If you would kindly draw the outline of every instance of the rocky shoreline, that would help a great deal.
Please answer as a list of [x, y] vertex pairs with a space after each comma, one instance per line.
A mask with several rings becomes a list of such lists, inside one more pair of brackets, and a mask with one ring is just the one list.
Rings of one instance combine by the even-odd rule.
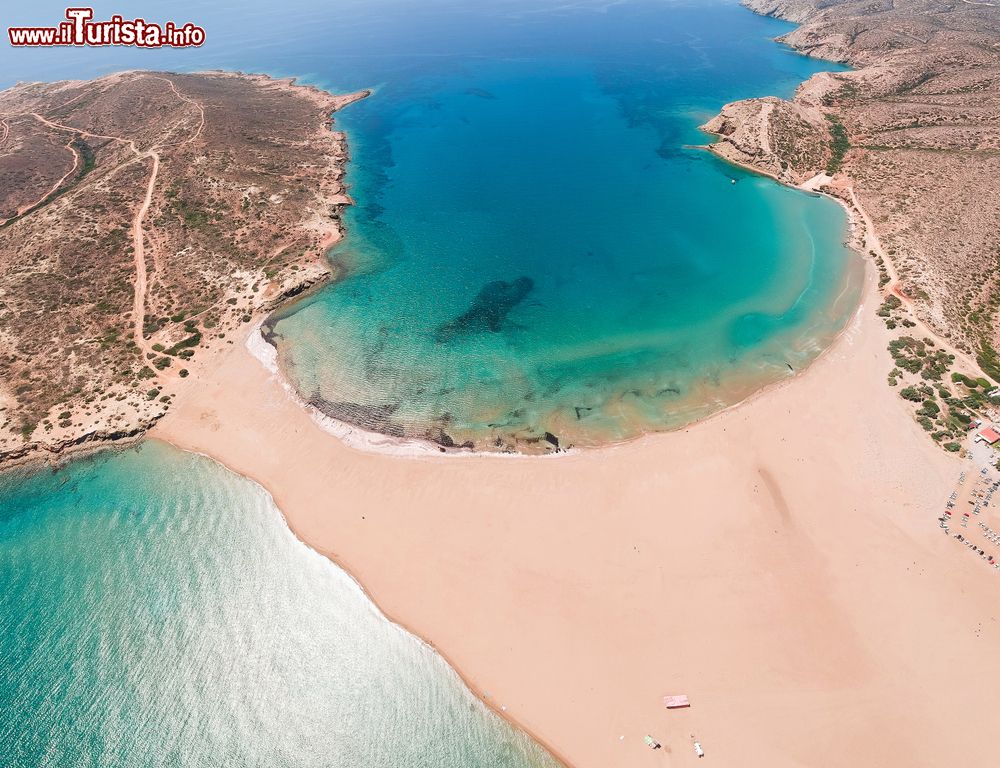
[[[1000, 287], [1000, 266], [988, 256], [1000, 249], [997, 227], [987, 224], [1000, 203], [994, 184], [982, 184], [969, 168], [997, 162], [1000, 135], [987, 103], [999, 104], [1000, 57], [983, 61], [976, 45], [982, 36], [1000, 46], [1000, 9], [938, 9], [934, 16], [912, 9], [837, 3], [822, 8], [810, 0], [767, 2], [744, 0], [749, 9], [803, 24], [778, 40], [804, 53], [854, 65], [855, 71], [817, 74], [801, 85], [792, 99], [758, 98], [731, 103], [701, 128], [719, 138], [706, 148], [723, 159], [795, 187], [831, 196], [844, 206], [851, 223], [851, 246], [875, 265], [882, 302], [875, 312], [893, 334], [885, 358], [887, 381], [914, 409], [914, 419], [944, 451], [962, 454], [971, 419], [998, 420], [997, 400], [988, 395], [1000, 377], [996, 292]], [[904, 23], [911, 24], [903, 46], [896, 37]]]
[[904, 6], [809, 0], [742, 0], [751, 11], [801, 24], [777, 40], [804, 54], [851, 65], [854, 71], [817, 74], [802, 84], [792, 99], [754, 98], [728, 104], [702, 128], [719, 138], [709, 149], [718, 156], [797, 187], [824, 174], [830, 179], [810, 188], [831, 193], [850, 206], [855, 198], [870, 214], [909, 307], [932, 332], [978, 363], [987, 374], [1000, 376], [993, 349], [1000, 341], [993, 291], [1000, 289], [1000, 269], [988, 255], [1000, 248], [1000, 234], [989, 223], [1000, 203], [995, 185], [980, 183], [1000, 171], [1000, 133], [994, 117], [1000, 104], [1000, 7], [964, 3], [943, 8], [921, 0]]
[[[0, 157], [0, 174], [21, 182], [7, 190], [11, 212], [0, 235], [0, 317], [5, 328], [0, 344], [0, 468], [37, 459], [52, 461], [81, 450], [136, 441], [168, 411], [175, 395], [251, 324], [333, 279], [335, 272], [325, 254], [342, 236], [341, 211], [353, 203], [342, 183], [348, 153], [344, 134], [333, 129], [332, 113], [370, 94], [369, 90], [339, 97], [285, 78], [216, 71], [192, 75], [127, 72], [88, 81], [24, 84], [0, 93], [0, 107], [15, 151]], [[51, 301], [25, 281], [42, 274], [52, 286], [70, 280], [74, 291]], [[134, 177], [136, 193], [147, 187], [147, 213], [129, 206], [129, 179]], [[79, 167], [84, 144], [88, 151], [86, 175], [60, 166], [64, 156]], [[26, 205], [24, 200], [49, 187], [56, 190], [36, 205]], [[101, 264], [80, 264], [80, 249], [93, 250]], [[123, 238], [131, 216], [135, 249]], [[241, 125], [240, 138], [232, 139], [232, 125]], [[145, 309], [141, 319], [126, 305]], [[38, 336], [46, 327], [55, 339]], [[66, 263], [73, 274], [57, 271]], [[0, 209], [9, 204], [0, 192]], [[311, 120], [316, 129], [302, 132]]]

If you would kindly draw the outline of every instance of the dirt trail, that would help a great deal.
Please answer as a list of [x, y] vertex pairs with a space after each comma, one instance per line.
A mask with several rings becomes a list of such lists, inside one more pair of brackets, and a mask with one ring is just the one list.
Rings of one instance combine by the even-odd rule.
[[166, 78], [159, 77], [155, 77], [151, 79], [158, 79], [167, 82], [171, 89], [178, 98], [188, 104], [195, 107], [200, 112], [200, 123], [195, 133], [183, 141], [176, 144], [158, 145], [158, 147], [181, 146], [187, 145], [199, 137], [204, 129], [205, 121], [205, 115], [204, 106], [198, 101], [187, 96], [179, 91], [173, 81]]
[[770, 102], [766, 102], [760, 113], [759, 120], [759, 139], [764, 152], [767, 155], [772, 154], [770, 139], [770, 118], [775, 106]]
[[[8, 222], [21, 216], [25, 213], [41, 203], [60, 188], [69, 176], [73, 174], [79, 166], [80, 162], [80, 158], [79, 154], [73, 146], [74, 139], [72, 137], [64, 147], [71, 153], [73, 160], [73, 164], [69, 170], [48, 190], [37, 199], [21, 206], [16, 210], [14, 215], [8, 219], [0, 220], [0, 225], [4, 225]], [[0, 147], [4, 144], [10, 132], [10, 128], [6, 121], [2, 121], [4, 131], [2, 136], [0, 136]]]
[[153, 158], [153, 167], [147, 186], [144, 201], [132, 222], [134, 260], [136, 275], [134, 286], [133, 315], [133, 337], [144, 357], [154, 352], [143, 335], [147, 278], [144, 250], [144, 236], [142, 228], [142, 222], [151, 203], [152, 195], [159, 169], [159, 155], [153, 150], [143, 152], [139, 150], [134, 140], [122, 137], [93, 133], [51, 121], [36, 113], [31, 114], [43, 124], [59, 130], [70, 131], [75, 134], [95, 138], [99, 138], [122, 143], [128, 146], [138, 159]]
[[65, 131], [69, 131], [86, 137], [104, 139], [124, 143], [128, 145], [137, 156], [142, 156], [143, 153], [139, 150], [133, 140], [120, 137], [93, 133], [77, 128], [52, 121], [37, 113], [30, 113], [31, 115], [44, 124], [55, 129]]
[[133, 333], [136, 344], [145, 355], [154, 352], [144, 337], [145, 302], [147, 285], [147, 275], [144, 250], [144, 236], [142, 224], [151, 202], [159, 170], [160, 158], [158, 153], [152, 151], [146, 155], [154, 160], [146, 191], [145, 198], [134, 219], [132, 228], [134, 257], [136, 276], [134, 288], [133, 313]]
[[[132, 222], [132, 233], [135, 273], [133, 307], [133, 339], [145, 358], [156, 353], [145, 338], [144, 333], [146, 297], [148, 288], [148, 278], [145, 249], [145, 235], [143, 223], [151, 203], [158, 176], [161, 158], [158, 150], [168, 147], [184, 146], [197, 139], [202, 133], [205, 123], [205, 112], [202, 104], [180, 92], [172, 81], [165, 77], [151, 76], [147, 78], [165, 81], [177, 97], [198, 110], [200, 118], [196, 131], [184, 140], [169, 144], [158, 143], [146, 151], [140, 150], [133, 139], [109, 135], [97, 134], [54, 122], [36, 113], [31, 114], [42, 123], [57, 130], [69, 131], [77, 135], [108, 140], [126, 144], [139, 160], [152, 159], [153, 163], [143, 201]], [[154, 264], [158, 263], [155, 242], [150, 242]], [[80, 160], [74, 150], [74, 169]], [[61, 184], [66, 177], [62, 178], [55, 188]]]
[[955, 361], [967, 369], [965, 373], [981, 377], [983, 374], [977, 362], [968, 355], [955, 347], [926, 324], [917, 314], [912, 300], [904, 291], [897, 271], [893, 262], [884, 249], [878, 237], [871, 217], [859, 201], [853, 185], [848, 188], [853, 207], [860, 217], [864, 226], [863, 246], [866, 253], [873, 252], [882, 259], [891, 281], [882, 290], [882, 296], [895, 295], [908, 308], [911, 321], [916, 324], [914, 330], [934, 341], [935, 345], [946, 352], [955, 356]]
[[64, 147], [69, 150], [73, 157], [73, 164], [69, 171], [65, 174], [47, 191], [36, 200], [20, 207], [16, 212], [16, 216], [22, 215], [29, 210], [43, 201], [50, 195], [57, 191], [71, 174], [75, 172], [80, 164], [80, 158], [79, 154], [73, 146], [74, 137], [70, 139]]
[[[198, 128], [194, 133], [182, 141], [166, 144], [156, 143], [144, 156], [153, 158], [153, 164], [144, 200], [133, 222], [133, 248], [135, 260], [136, 277], [134, 293], [133, 312], [134, 321], [133, 332], [136, 343], [146, 356], [155, 353], [144, 337], [145, 302], [148, 289], [148, 280], [145, 253], [145, 236], [142, 225], [152, 200], [160, 165], [160, 149], [171, 147], [185, 146], [198, 138], [204, 129], [205, 121], [205, 114], [203, 105], [180, 92], [172, 81], [166, 78], [156, 76], [148, 78], [165, 81], [178, 99], [196, 108], [200, 116]], [[159, 262], [156, 239], [150, 236], [150, 248], [155, 270]], [[160, 372], [158, 377], [162, 378], [168, 374]]]

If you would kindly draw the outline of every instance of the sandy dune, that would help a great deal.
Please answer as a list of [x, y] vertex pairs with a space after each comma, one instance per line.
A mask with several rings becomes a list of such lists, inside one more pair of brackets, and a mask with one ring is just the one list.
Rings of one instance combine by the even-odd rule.
[[[205, 452], [269, 488], [298, 536], [354, 573], [385, 612], [440, 649], [486, 700], [578, 768], [657, 765], [783, 766], [986, 766], [1000, 763], [1000, 623], [1000, 574], [940, 532], [935, 520], [965, 463], [934, 447], [887, 384], [886, 332], [874, 316], [874, 289], [869, 285], [867, 303], [836, 345], [803, 375], [723, 414], [681, 432], [651, 436], [622, 446], [553, 459], [403, 458], [357, 452], [321, 430], [240, 343], [186, 383], [170, 413], [151, 433], [187, 449]], [[670, 692], [691, 695], [691, 709], [668, 713], [659, 701]], [[692, 733], [704, 744], [707, 759], [698, 762], [691, 747]], [[647, 732], [664, 743], [654, 752], [641, 743]]]

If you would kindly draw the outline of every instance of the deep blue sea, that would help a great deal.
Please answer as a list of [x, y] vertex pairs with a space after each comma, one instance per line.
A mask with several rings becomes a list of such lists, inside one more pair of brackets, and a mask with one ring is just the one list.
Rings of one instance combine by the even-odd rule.
[[[141, 2], [98, 3], [95, 14], [195, 22], [207, 29], [207, 46], [191, 51], [0, 49], [0, 88], [21, 80], [85, 78], [129, 67], [192, 71], [220, 67], [292, 77], [339, 92], [373, 88], [374, 95], [335, 116], [351, 143], [349, 234], [331, 254], [344, 278], [285, 312], [273, 327], [282, 362], [303, 395], [338, 417], [390, 433], [526, 451], [548, 431], [564, 446], [601, 444], [691, 422], [803, 367], [827, 345], [854, 309], [859, 293], [861, 262], [843, 247], [846, 219], [836, 204], [740, 171], [691, 146], [710, 140], [697, 128], [730, 100], [769, 94], [789, 96], [800, 81], [834, 65], [805, 58], [771, 41], [790, 26], [753, 15], [730, 0], [407, 2]], [[292, 538], [264, 492], [205, 460], [152, 444], [136, 452], [79, 461], [62, 470], [0, 477], [0, 755], [12, 766], [312, 766], [530, 766], [551, 764], [550, 758], [475, 701], [437, 655], [381, 618], [349, 578]], [[57, 23], [65, 6], [41, 0], [4, 9], [4, 25]]]

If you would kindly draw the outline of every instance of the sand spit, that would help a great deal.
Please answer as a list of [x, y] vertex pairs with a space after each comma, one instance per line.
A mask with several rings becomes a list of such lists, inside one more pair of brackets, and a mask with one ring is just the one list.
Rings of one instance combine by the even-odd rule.
[[[884, 380], [886, 331], [872, 314], [876, 286], [869, 281], [865, 306], [831, 350], [798, 378], [688, 429], [547, 461], [503, 461], [489, 455], [462, 462], [361, 452], [333, 438], [288, 394], [286, 386], [239, 343], [221, 353], [216, 365], [184, 384], [173, 409], [150, 433], [184, 448], [206, 453], [269, 489], [297, 536], [350, 571], [388, 615], [440, 649], [485, 700], [575, 766], [693, 764], [692, 733], [719, 764], [744, 766], [853, 765], [941, 766], [960, 756], [967, 764], [989, 764], [1000, 722], [990, 691], [1000, 680], [996, 591], [1000, 576], [976, 559], [964, 557], [934, 521], [965, 464], [930, 445]], [[668, 714], [659, 699], [677, 691], [692, 696], [692, 709]], [[641, 743], [647, 732], [666, 747], [654, 753]]]
[[[1000, 681], [997, 590], [1000, 575], [944, 536], [935, 521], [961, 473], [979, 469], [934, 447], [886, 382], [888, 330], [873, 315], [881, 297], [870, 274], [863, 305], [835, 344], [803, 373], [697, 425], [603, 449], [577, 452], [552, 462], [502, 461], [495, 455], [472, 455], [468, 461], [440, 461], [436, 453], [336, 424], [308, 408], [280, 377], [272, 348], [255, 333], [248, 346], [269, 364], [265, 367], [239, 343], [222, 352], [217, 364], [188, 382], [152, 435], [214, 457], [270, 490], [296, 535], [354, 575], [386, 614], [439, 649], [484, 701], [575, 766], [695, 765], [694, 737], [720, 766], [924, 766], [992, 764], [1000, 717], [990, 692]], [[874, 241], [863, 210], [846, 204], [856, 246]], [[671, 692], [690, 695], [692, 708], [669, 713], [660, 702]], [[796, 179], [808, 192], [829, 187], [829, 178]], [[651, 752], [641, 739], [652, 734], [665, 748]]]

